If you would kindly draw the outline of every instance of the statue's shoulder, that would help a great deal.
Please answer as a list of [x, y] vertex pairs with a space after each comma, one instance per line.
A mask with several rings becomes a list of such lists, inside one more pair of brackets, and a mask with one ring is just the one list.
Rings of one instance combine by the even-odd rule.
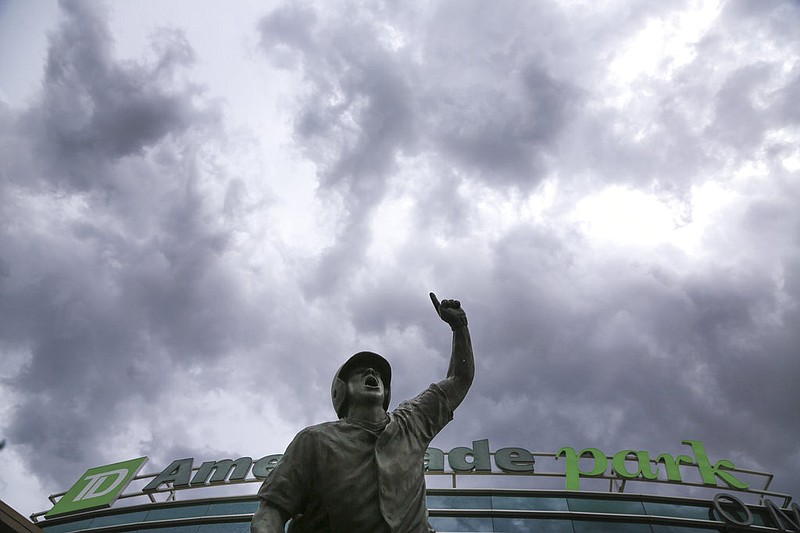
[[298, 432], [294, 440], [295, 445], [302, 448], [311, 447], [315, 449], [319, 447], [326, 448], [346, 438], [347, 431], [342, 420], [325, 422], [307, 427]]
[[446, 395], [440, 386], [435, 383], [431, 383], [428, 387], [416, 396], [403, 401], [399, 403], [395, 411], [401, 411], [415, 408], [421, 405], [423, 405], [432, 401], [440, 401], [445, 399]]
[[328, 434], [334, 432], [339, 431], [344, 423], [343, 419], [342, 420], [329, 421], [309, 426], [300, 431], [297, 435], [306, 435], [311, 436]]

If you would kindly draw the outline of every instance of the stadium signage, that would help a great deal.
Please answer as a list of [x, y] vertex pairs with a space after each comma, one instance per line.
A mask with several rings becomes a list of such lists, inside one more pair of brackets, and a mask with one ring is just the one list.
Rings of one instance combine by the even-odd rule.
[[[745, 490], [750, 486], [733, 475], [734, 465], [730, 460], [722, 459], [712, 463], [701, 440], [683, 440], [682, 444], [689, 447], [691, 453], [674, 456], [664, 453], [657, 455], [641, 450], [623, 449], [610, 456], [597, 448], [586, 448], [578, 451], [571, 447], [563, 447], [553, 455], [558, 462], [563, 459], [566, 490], [579, 491], [582, 478], [610, 477], [625, 480], [653, 481], [661, 478], [676, 483], [682, 483], [681, 467], [696, 467], [704, 486], [717, 487], [720, 481], [729, 487], [738, 490]], [[145, 493], [157, 492], [165, 484], [168, 490], [247, 481], [250, 474], [257, 479], [265, 479], [281, 459], [282, 454], [271, 454], [254, 461], [249, 457], [204, 462], [195, 470], [193, 457], [175, 460], [141, 489]], [[499, 471], [512, 474], [534, 474], [535, 454], [521, 447], [507, 447], [491, 452], [488, 439], [472, 441], [472, 447], [455, 447], [448, 452], [429, 446], [424, 457], [424, 468], [427, 473], [490, 473]], [[134, 478], [148, 459], [143, 457], [87, 470], [45, 516], [49, 518], [64, 514], [110, 506]], [[713, 499], [713, 510], [720, 520], [735, 528], [753, 525], [753, 515], [744, 503], [732, 495], [720, 493]], [[763, 499], [774, 527], [782, 531], [800, 531], [800, 506], [793, 502], [790, 508], [782, 509], [769, 500]], [[445, 456], [449, 469], [445, 470]]]
[[[564, 458], [566, 490], [580, 490], [580, 478], [602, 477], [608, 474], [624, 480], [657, 480], [663, 464], [666, 480], [673, 482], [682, 483], [681, 466], [693, 466], [697, 468], [704, 485], [717, 487], [719, 480], [732, 489], [745, 490], [750, 485], [736, 478], [731, 471], [736, 468], [730, 460], [722, 459], [712, 463], [701, 440], [686, 440], [681, 443], [691, 448], [691, 455], [682, 454], [675, 456], [664, 453], [655, 456], [655, 463], [651, 459], [652, 455], [649, 451], [627, 449], [616, 452], [610, 459], [604, 452], [597, 448], [586, 448], [578, 451], [570, 447], [563, 447], [555, 455], [557, 460]], [[471, 447], [456, 447], [446, 453], [440, 449], [431, 447], [427, 449], [424, 459], [424, 469], [430, 473], [445, 473], [445, 454], [451, 472], [457, 473], [501, 471], [507, 473], [534, 473], [535, 456], [525, 448], [515, 447], [500, 448], [491, 454], [488, 439], [474, 440]], [[193, 474], [193, 458], [175, 460], [143, 488], [144, 492], [156, 491], [163, 485], [171, 485], [178, 488], [245, 480], [250, 472], [256, 479], [264, 479], [277, 464], [282, 455], [273, 454], [254, 461], [249, 457], [204, 462]]]
[[[658, 464], [663, 464], [667, 480], [678, 483], [682, 481], [680, 465], [697, 466], [704, 485], [717, 486], [717, 478], [730, 487], [745, 491], [749, 485], [736, 478], [731, 472], [735, 467], [731, 461], [723, 459], [712, 464], [702, 441], [686, 440], [681, 443], [691, 448], [693, 456], [681, 454], [676, 457], [665, 453], [658, 455], [653, 466], [650, 451], [623, 449], [611, 457], [611, 475], [626, 480], [657, 480], [659, 475]], [[580, 490], [580, 477], [599, 477], [609, 473], [608, 456], [598, 448], [588, 448], [578, 451], [570, 447], [563, 447], [556, 454], [556, 459], [565, 458], [566, 490]], [[455, 448], [448, 453], [448, 462], [453, 472], [491, 472], [488, 439], [473, 442], [473, 448]], [[534, 458], [530, 452], [522, 448], [502, 448], [494, 453], [496, 467], [503, 472], [534, 472]], [[429, 447], [425, 463], [426, 471], [444, 471], [443, 451]], [[592, 459], [590, 468], [581, 468], [581, 458]], [[628, 463], [635, 460], [636, 466], [631, 468]]]
[[[676, 457], [663, 453], [655, 457], [656, 464], [663, 464], [669, 481], [682, 482], [680, 465], [689, 465], [697, 467], [704, 485], [717, 486], [717, 477], [728, 486], [736, 489], [745, 490], [750, 485], [737, 479], [731, 472], [736, 467], [730, 460], [722, 459], [712, 464], [708, 457], [703, 443], [695, 440], [683, 440], [682, 444], [690, 446], [694, 457], [682, 454]], [[566, 466], [566, 490], [580, 490], [580, 477], [595, 477], [604, 475], [608, 468], [608, 459], [605, 453], [596, 448], [586, 448], [577, 453], [573, 448], [565, 447], [559, 450], [555, 457], [559, 458], [564, 457]], [[651, 456], [649, 451], [621, 450], [613, 455], [611, 469], [617, 477], [628, 480], [658, 480], [659, 469], [652, 469]], [[579, 458], [591, 458], [593, 462], [592, 469], [582, 470], [579, 463]], [[638, 464], [632, 471], [625, 463], [632, 459]]]
[[141, 469], [147, 461], [147, 457], [139, 458], [103, 466], [91, 468], [82, 475], [45, 516], [47, 518], [59, 515], [97, 508], [110, 507]]
[[[734, 496], [720, 492], [713, 498], [713, 508], [717, 515], [728, 525], [737, 527], [747, 527], [754, 524], [753, 514], [743, 502]], [[772, 524], [768, 524], [782, 532], [800, 532], [800, 506], [796, 503], [792, 503], [790, 515], [789, 508], [781, 509], [769, 499], [764, 499], [764, 504], [768, 511]]]

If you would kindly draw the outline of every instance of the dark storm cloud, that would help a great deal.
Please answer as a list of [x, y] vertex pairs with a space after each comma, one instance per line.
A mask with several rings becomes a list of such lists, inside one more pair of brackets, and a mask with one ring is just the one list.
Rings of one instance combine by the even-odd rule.
[[522, 71], [508, 73], [508, 79], [497, 79], [478, 90], [468, 88], [449, 98], [444, 95], [437, 95], [440, 109], [435, 118], [436, 122], [432, 140], [447, 155], [452, 157], [472, 173], [496, 184], [505, 182], [529, 187], [538, 183], [546, 165], [543, 159], [553, 141], [569, 119], [570, 112], [576, 98], [576, 89], [565, 82], [557, 80], [535, 63], [521, 67]]
[[[612, 453], [620, 446], [677, 452], [682, 438], [706, 439], [718, 454], [753, 464], [768, 456], [763, 468], [792, 472], [798, 467], [796, 416], [785, 407], [796, 402], [798, 338], [789, 330], [800, 293], [792, 283], [798, 216], [784, 209], [797, 195], [797, 171], [786, 171], [780, 161], [793, 152], [781, 129], [796, 126], [797, 65], [769, 52], [772, 46], [787, 52], [798, 44], [797, 6], [787, 2], [755, 7], [747, 2], [725, 2], [718, 17], [688, 48], [689, 59], [671, 59], [651, 72], [647, 64], [624, 85], [609, 70], [648, 24], [668, 20], [688, 3], [614, 4], [586, 12], [538, 2], [535, 8], [506, 3], [443, 2], [428, 10], [365, 4], [331, 13], [322, 6], [280, 8], [263, 19], [259, 27], [266, 55], [276, 64], [303, 72], [306, 85], [296, 104], [295, 140], [320, 166], [320, 197], [342, 193], [346, 213], [338, 238], [308, 286], [341, 298], [360, 332], [380, 336], [419, 328], [426, 346], [442, 350], [437, 324], [420, 319], [403, 305], [381, 305], [430, 288], [452, 291], [468, 305], [479, 359], [479, 380], [461, 410], [468, 411], [458, 435], [444, 431], [445, 444], [463, 444], [466, 431], [547, 451], [562, 445], [597, 445]], [[657, 194], [673, 211], [676, 227], [693, 223], [692, 193], [710, 179], [737, 189], [736, 173], [763, 162], [772, 170], [763, 185], [742, 188], [744, 197], [724, 210], [701, 244], [697, 259], [668, 244], [628, 256], [623, 248], [602, 250], [564, 216], [582, 196], [613, 184]], [[547, 176], [555, 180], [564, 198], [544, 223], [515, 225], [484, 241], [470, 238], [482, 199], [464, 192], [485, 190], [501, 200], [535, 192]], [[402, 185], [404, 162], [421, 162], [408, 226], [411, 237], [371, 269], [367, 249], [393, 229], [367, 226]], [[788, 476], [779, 488], [797, 493], [797, 483]]]
[[99, 5], [86, 2], [63, 2], [63, 19], [51, 37], [41, 96], [22, 113], [3, 111], [0, 151], [10, 164], [1, 176], [5, 223], [0, 243], [4, 274], [0, 280], [0, 331], [6, 350], [28, 354], [28, 360], [9, 384], [17, 391], [18, 404], [5, 435], [11, 444], [29, 450], [27, 458], [43, 476], [52, 476], [62, 487], [80, 469], [109, 452], [108, 440], [124, 432], [133, 412], [144, 405], [155, 406], [170, 391], [170, 378], [229, 349], [233, 338], [246, 345], [248, 316], [233, 316], [248, 309], [234, 273], [224, 267], [233, 225], [222, 214], [222, 204], [205, 196], [208, 186], [234, 187], [223, 174], [210, 183], [206, 177], [214, 156], [210, 146], [221, 141], [218, 109], [203, 102], [199, 88], [180, 79], [194, 53], [180, 32], [164, 29], [156, 35], [149, 60], [123, 61], [115, 58], [106, 18]]
[[715, 105], [715, 118], [710, 127], [712, 134], [722, 142], [739, 150], [755, 148], [759, 145], [768, 126], [767, 120], [770, 116], [754, 106], [754, 96], [757, 89], [762, 86], [769, 80], [771, 72], [770, 65], [761, 63], [744, 67], [731, 74], [717, 94]]
[[28, 117], [23, 118], [27, 132], [38, 139], [37, 149], [53, 166], [46, 168], [47, 177], [62, 185], [85, 190], [100, 187], [114, 190], [107, 165], [122, 157], [141, 154], [169, 134], [181, 134], [191, 123], [195, 128], [202, 123], [202, 118], [213, 120], [211, 109], [204, 113], [191, 104], [197, 89], [190, 86], [174, 88], [172, 83], [175, 72], [193, 61], [193, 52], [180, 33], [163, 30], [154, 46], [157, 56], [154, 64], [123, 63], [113, 59], [113, 43], [103, 14], [96, 12], [98, 7], [77, 3], [62, 6], [66, 19], [61, 29], [51, 37], [45, 75], [41, 106], [30, 110]]
[[[480, 360], [477, 394], [464, 403], [475, 431], [499, 441], [496, 445], [526, 442], [532, 448], [551, 451], [567, 443], [577, 446], [597, 446], [611, 453], [622, 446], [653, 450], [678, 450], [683, 438], [702, 438], [721, 455], [747, 458], [741, 461], [773, 471], [792, 471], [796, 468], [795, 417], [788, 405], [796, 395], [792, 384], [797, 377], [796, 338], [785, 326], [759, 326], [752, 317], [762, 308], [775, 310], [772, 281], [764, 276], [731, 279], [726, 269], [716, 269], [701, 278], [656, 273], [625, 261], [595, 262], [590, 273], [578, 271], [559, 274], [547, 269], [520, 270], [493, 287], [500, 289], [489, 310], [472, 320]], [[507, 243], [516, 255], [525, 252], [525, 242], [516, 239]], [[779, 490], [794, 491], [791, 478], [785, 478]], [[594, 280], [581, 283], [579, 277], [597, 276], [603, 283]], [[510, 258], [501, 254], [497, 262], [514, 265]], [[765, 385], [770, 391], [753, 392]], [[769, 467], [760, 461], [770, 456]], [[786, 314], [787, 325], [793, 314]]]
[[[577, 8], [551, 3], [455, 1], [421, 5], [372, 2], [343, 5], [289, 3], [265, 15], [254, 30], [269, 61], [253, 67], [290, 69], [302, 79], [288, 108], [295, 148], [314, 165], [320, 211], [310, 214], [326, 225], [297, 244], [272, 227], [268, 188], [273, 179], [292, 186], [303, 176], [241, 176], [220, 110], [188, 76], [196, 53], [179, 30], [160, 30], [146, 59], [118, 59], [104, 13], [95, 3], [64, 2], [62, 22], [52, 34], [41, 92], [23, 112], [0, 104], [0, 200], [4, 209], [0, 248], [0, 349], [22, 367], [9, 378], [17, 402], [4, 435], [54, 488], [64, 488], [86, 467], [102, 463], [111, 441], [151, 457], [154, 470], [174, 458], [279, 453], [301, 426], [330, 419], [329, 379], [347, 355], [366, 348], [386, 354], [395, 368], [394, 405], [445, 375], [451, 332], [434, 314], [426, 292], [462, 299], [469, 315], [479, 367], [475, 386], [437, 444], [447, 449], [487, 436], [495, 449], [505, 444], [552, 452], [562, 446], [680, 452], [680, 439], [705, 439], [713, 456], [776, 472], [775, 488], [800, 495], [792, 475], [799, 466], [797, 399], [800, 217], [796, 141], [800, 71], [791, 58], [800, 44], [797, 4], [729, 2], [679, 58], [612, 71], [638, 34], [681, 25], [671, 17], [689, 2], [594, 4]], [[593, 235], [591, 223], [576, 219], [581, 201], [608, 187], [656, 195], [670, 210], [683, 239], [625, 242], [625, 235]], [[231, 429], [224, 424], [241, 412], [258, 416]], [[640, 229], [633, 218], [619, 227], [622, 234]]]
[[343, 222], [339, 234], [342, 245], [320, 258], [319, 277], [307, 286], [307, 294], [318, 294], [328, 291], [347, 274], [351, 260], [361, 255], [368, 239], [367, 228], [369, 213], [384, 196], [387, 177], [394, 168], [395, 156], [413, 147], [414, 135], [412, 128], [415, 113], [408, 79], [398, 58], [378, 42], [376, 31], [364, 12], [336, 9], [339, 24], [318, 26], [317, 17], [310, 9], [292, 5], [277, 9], [259, 23], [263, 47], [278, 65], [296, 55], [310, 89], [297, 114], [295, 132], [308, 157], [319, 165], [321, 187], [341, 197], [350, 217]]
[[[352, 273], [352, 265], [363, 258], [370, 216], [385, 197], [387, 184], [396, 168], [397, 157], [439, 153], [458, 172], [482, 180], [519, 185], [527, 189], [537, 184], [543, 171], [543, 156], [574, 108], [579, 91], [548, 73], [527, 54], [497, 66], [491, 49], [480, 57], [460, 57], [455, 65], [426, 50], [451, 45], [441, 42], [440, 29], [469, 35], [468, 20], [462, 17], [453, 20], [445, 8], [426, 24], [425, 31], [398, 36], [374, 24], [374, 13], [363, 6], [318, 13], [310, 7], [303, 8], [292, 5], [277, 9], [258, 24], [264, 50], [275, 64], [301, 69], [309, 90], [299, 97], [295, 130], [299, 145], [320, 167], [321, 194], [340, 194], [349, 217], [342, 222], [337, 245], [321, 259], [317, 279], [306, 288], [310, 295], [329, 290]], [[475, 73], [475, 84], [461, 84], [460, 68]], [[389, 22], [402, 24], [405, 14], [380, 13], [389, 16]], [[408, 39], [408, 46], [397, 48], [391, 39]], [[400, 26], [401, 33], [410, 29]]]
[[[303, 102], [296, 121], [296, 131], [309, 157], [321, 166], [322, 186], [341, 192], [350, 210], [356, 213], [363, 209], [362, 205], [378, 201], [381, 197], [387, 172], [391, 169], [394, 155], [411, 143], [411, 125], [413, 118], [407, 81], [396, 60], [390, 52], [376, 42], [375, 29], [364, 20], [344, 15], [354, 25], [354, 32], [347, 26], [319, 27], [315, 25], [317, 16], [294, 5], [278, 10], [262, 20], [259, 27], [265, 50], [280, 58], [280, 52], [286, 48], [300, 55], [304, 76], [311, 89], [307, 101]], [[375, 46], [365, 46], [365, 40]]]
[[[478, 343], [493, 361], [481, 367], [481, 407], [485, 414], [482, 429], [507, 441], [532, 438], [535, 448], [551, 449], [566, 441], [612, 449], [623, 441], [642, 449], [678, 448], [681, 438], [699, 438], [730, 457], [748, 456], [745, 460], [771, 471], [793, 471], [797, 468], [796, 415], [789, 406], [797, 399], [794, 383], [798, 375], [798, 343], [792, 327], [796, 312], [786, 309], [779, 299], [798, 300], [796, 287], [781, 288], [770, 271], [756, 265], [733, 267], [723, 262], [689, 276], [671, 270], [663, 255], [649, 264], [623, 260], [596, 260], [589, 273], [567, 259], [548, 265], [543, 244], [518, 233], [498, 249], [497, 264], [502, 266], [503, 292], [490, 313], [492, 326], [483, 330], [476, 324]], [[784, 268], [792, 268], [790, 259], [777, 253], [769, 259]], [[790, 477], [781, 481], [781, 490], [796, 491]], [[537, 262], [523, 256], [532, 252], [545, 267], [530, 268]], [[513, 411], [498, 418], [489, 414], [494, 409]], [[772, 464], [764, 466], [763, 457], [771, 457]], [[797, 245], [783, 241], [779, 249]], [[523, 418], [529, 426], [512, 423]], [[580, 251], [559, 254], [566, 258]]]

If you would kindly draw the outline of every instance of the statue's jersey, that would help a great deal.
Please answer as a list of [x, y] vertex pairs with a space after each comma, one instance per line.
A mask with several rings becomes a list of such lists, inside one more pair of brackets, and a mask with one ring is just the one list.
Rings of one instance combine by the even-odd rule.
[[434, 384], [414, 399], [404, 402], [389, 414], [388, 422], [383, 430], [343, 419], [309, 427], [298, 433], [275, 468], [265, 480], [258, 493], [259, 497], [295, 517], [290, 526], [290, 532], [373, 533], [381, 532], [404, 533], [427, 533], [429, 529], [425, 501], [423, 458], [430, 441], [452, 418], [453, 412], [443, 390]]

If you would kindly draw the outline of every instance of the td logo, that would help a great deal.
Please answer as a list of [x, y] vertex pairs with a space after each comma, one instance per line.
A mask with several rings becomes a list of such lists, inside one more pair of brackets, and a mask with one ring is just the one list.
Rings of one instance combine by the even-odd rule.
[[86, 471], [45, 516], [47, 518], [83, 510], [110, 506], [138, 473], [147, 461], [147, 457], [139, 458], [103, 466], [92, 468]]

